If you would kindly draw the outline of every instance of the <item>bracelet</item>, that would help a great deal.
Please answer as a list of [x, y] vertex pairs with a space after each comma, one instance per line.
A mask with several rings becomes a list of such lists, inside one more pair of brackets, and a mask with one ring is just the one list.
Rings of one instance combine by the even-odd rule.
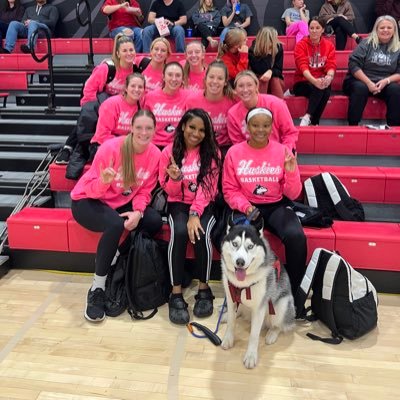
[[387, 81], [387, 85], [389, 85], [391, 83], [390, 78], [387, 78], [386, 81]]

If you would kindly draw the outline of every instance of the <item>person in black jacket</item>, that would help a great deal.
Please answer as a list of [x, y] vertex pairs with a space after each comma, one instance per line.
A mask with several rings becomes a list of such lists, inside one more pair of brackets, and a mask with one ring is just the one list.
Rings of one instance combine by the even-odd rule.
[[6, 34], [9, 25], [11, 21], [21, 21], [25, 10], [23, 6], [20, 4], [20, 0], [8, 0], [5, 10], [0, 11], [0, 49], [2, 49], [2, 39]]
[[199, 35], [202, 39], [202, 43], [206, 49], [209, 44], [212, 48], [216, 48], [218, 45], [218, 41], [212, 38], [217, 35], [217, 29], [221, 22], [221, 14], [219, 10], [215, 7], [212, 0], [200, 0], [199, 10], [194, 12], [192, 15], [192, 20], [196, 31], [195, 36]]
[[282, 70], [283, 70], [283, 49], [282, 45], [279, 41], [277, 31], [272, 27], [267, 26], [260, 29], [249, 50], [248, 56], [249, 60], [249, 67], [256, 75], [260, 82], [260, 92], [272, 94], [282, 99], [284, 86]]
[[[18, 37], [28, 38], [27, 44], [21, 44], [21, 51], [24, 53], [30, 53], [30, 41], [33, 34], [38, 28], [46, 29], [50, 34], [54, 32], [55, 27], [59, 17], [58, 9], [55, 6], [47, 4], [47, 0], [36, 0], [36, 5], [26, 8], [26, 9], [22, 18], [22, 22], [16, 21], [12, 21], [9, 25], [6, 36], [6, 42], [4, 48], [0, 51], [3, 53], [11, 53], [15, 46]], [[34, 46], [36, 44], [36, 40], [33, 44]], [[37, 39], [37, 34], [34, 38]]]

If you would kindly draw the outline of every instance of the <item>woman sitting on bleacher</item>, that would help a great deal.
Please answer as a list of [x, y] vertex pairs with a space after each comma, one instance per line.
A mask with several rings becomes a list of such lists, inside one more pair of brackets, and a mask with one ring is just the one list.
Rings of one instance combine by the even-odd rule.
[[185, 49], [185, 53], [186, 59], [183, 64], [184, 78], [184, 87], [191, 92], [195, 92], [202, 91], [204, 87], [204, 79], [206, 71], [206, 66], [204, 61], [205, 57], [205, 49], [200, 41], [192, 41], [187, 44]]
[[184, 114], [177, 127], [173, 144], [168, 145], [162, 152], [159, 168], [159, 183], [168, 195], [168, 217], [171, 230], [171, 238], [168, 250], [168, 260], [172, 287], [172, 292], [169, 302], [169, 320], [176, 324], [185, 324], [189, 322], [188, 306], [182, 295], [182, 287], [186, 250], [188, 239], [193, 244], [199, 275], [199, 288], [193, 312], [196, 317], [201, 318], [209, 316], [213, 313], [213, 301], [214, 297], [208, 285], [210, 274], [212, 258], [212, 247], [210, 235], [215, 222], [213, 211], [213, 202], [217, 193], [217, 185], [220, 169], [220, 155], [214, 137], [212, 123], [208, 114], [205, 110], [196, 108], [189, 110]]
[[296, 158], [287, 147], [271, 139], [273, 124], [274, 112], [263, 107], [250, 109], [246, 117], [246, 122], [249, 133], [249, 139], [233, 146], [228, 151], [224, 161], [222, 182], [224, 198], [231, 209], [245, 215], [263, 218], [265, 228], [280, 238], [285, 246], [286, 266], [289, 275], [293, 293], [295, 294], [299, 286], [305, 270], [307, 248], [305, 235], [299, 219], [291, 207], [292, 201], [297, 198], [301, 192], [302, 186]]
[[95, 132], [98, 115], [98, 109], [101, 103], [110, 96], [116, 95], [124, 91], [127, 76], [133, 72], [135, 68], [135, 58], [136, 54], [132, 38], [119, 33], [115, 38], [111, 60], [108, 59], [96, 66], [85, 83], [83, 90], [83, 95], [80, 102], [82, 108], [76, 126], [68, 137], [64, 147], [56, 159], [56, 164], [68, 164], [72, 152], [74, 151], [74, 157], [77, 168], [71, 167], [67, 168], [68, 177], [71, 179], [78, 179], [89, 156], [88, 151], [89, 142]]
[[200, 0], [199, 10], [194, 12], [191, 17], [195, 28], [195, 36], [200, 36], [203, 45], [206, 49], [208, 45], [214, 49], [218, 47], [218, 41], [212, 38], [218, 34], [217, 30], [221, 22], [221, 14], [219, 10], [215, 7], [212, 0]]
[[283, 72], [283, 61], [284, 55], [282, 43], [279, 43], [278, 34], [275, 28], [269, 27], [267, 26], [260, 29], [249, 50], [248, 56], [249, 60], [249, 68], [255, 73], [259, 80], [260, 84], [260, 92], [272, 94], [280, 98], [283, 98], [284, 87]]
[[387, 108], [386, 117], [388, 126], [400, 126], [400, 114], [399, 110], [400, 100], [400, 46], [397, 23], [393, 17], [386, 15], [378, 17], [370, 34], [367, 39], [363, 40], [353, 52], [349, 59], [349, 72], [343, 84], [343, 90], [349, 96], [348, 117], [349, 125], [358, 125], [360, 121], [369, 96], [374, 96], [384, 100]]
[[150, 61], [147, 66], [142, 72], [146, 80], [146, 92], [162, 88], [163, 78], [163, 71], [166, 63], [168, 59], [171, 54], [171, 48], [170, 44], [168, 40], [162, 37], [158, 37], [151, 42], [150, 53]]
[[249, 136], [245, 119], [249, 110], [255, 107], [264, 107], [270, 109], [274, 116], [271, 139], [283, 144], [287, 146], [289, 150], [296, 149], [296, 145], [298, 138], [298, 129], [294, 126], [292, 118], [285, 101], [272, 95], [264, 94], [259, 94], [259, 82], [255, 74], [252, 71], [246, 70], [239, 73], [236, 78], [234, 84], [236, 94], [240, 101], [231, 108], [228, 113], [228, 133], [232, 143], [235, 144], [248, 140]]
[[361, 41], [361, 37], [356, 32], [353, 23], [355, 16], [351, 4], [348, 0], [326, 0], [320, 9], [319, 16], [325, 24], [326, 28], [331, 27], [335, 34], [336, 50], [344, 50], [346, 46], [347, 36], [351, 37], [355, 40], [357, 44]]
[[294, 51], [294, 56], [296, 65], [295, 80], [293, 91], [296, 96], [304, 96], [309, 99], [306, 114], [301, 119], [300, 126], [318, 125], [322, 114], [330, 97], [331, 89], [331, 85], [336, 69], [335, 47], [328, 39], [322, 37], [324, 30], [324, 22], [318, 17], [313, 17], [309, 23], [309, 36], [304, 38], [296, 44]]
[[7, 32], [8, 27], [11, 21], [16, 21], [20, 22], [21, 21], [25, 11], [24, 7], [20, 4], [20, 0], [8, 0], [6, 6], [4, 10], [0, 11], [0, 53], [4, 52], [3, 51], [2, 42], [3, 37], [5, 37]]
[[161, 89], [154, 90], [146, 93], [143, 107], [150, 110], [154, 113], [156, 120], [156, 132], [153, 139], [153, 143], [162, 148], [173, 142], [175, 130], [179, 122], [185, 111], [188, 95], [188, 91], [183, 88], [183, 67], [179, 63], [174, 61], [165, 65], [163, 75], [163, 85]]
[[296, 43], [300, 41], [304, 37], [308, 35], [308, 30], [307, 25], [309, 21], [309, 11], [307, 10], [303, 0], [292, 0], [292, 7], [285, 10], [281, 17], [286, 25], [286, 36], [295, 36]]
[[136, 112], [140, 109], [145, 90], [145, 79], [140, 73], [132, 73], [126, 79], [124, 93], [119, 95], [113, 96], [104, 101], [99, 108], [99, 117], [97, 123], [95, 134], [90, 142], [98, 146], [102, 144], [106, 141], [117, 136], [124, 136], [128, 134], [131, 128], [131, 124], [132, 118]]
[[216, 140], [221, 150], [222, 154], [226, 153], [227, 147], [231, 146], [231, 141], [229, 137], [227, 127], [228, 111], [235, 103], [233, 96], [233, 91], [228, 79], [228, 71], [226, 66], [222, 61], [216, 60], [208, 65], [204, 81], [204, 92], [199, 92], [192, 95], [188, 98], [186, 107], [189, 108], [194, 105], [207, 111], [212, 121]]
[[151, 198], [151, 193], [157, 182], [160, 154], [159, 149], [151, 143], [155, 130], [155, 117], [149, 110], [140, 110], [133, 116], [131, 131], [129, 135], [108, 140], [99, 149], [90, 168], [82, 177], [71, 192], [72, 203], [71, 207], [73, 216], [80, 225], [89, 230], [102, 233], [97, 249], [95, 261], [95, 273], [93, 283], [88, 292], [85, 314], [86, 319], [93, 322], [102, 321], [105, 317], [105, 283], [113, 259], [117, 251], [119, 242], [124, 231], [138, 229], [145, 231], [151, 236], [157, 233], [161, 227], [162, 223], [161, 217], [158, 212], [148, 206]]

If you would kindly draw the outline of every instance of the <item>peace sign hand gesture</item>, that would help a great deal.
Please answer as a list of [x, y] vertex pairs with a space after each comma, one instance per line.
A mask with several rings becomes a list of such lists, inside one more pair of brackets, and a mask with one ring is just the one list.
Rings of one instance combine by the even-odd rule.
[[285, 171], [290, 172], [294, 172], [296, 168], [297, 164], [297, 157], [292, 154], [287, 148], [285, 148], [285, 152], [284, 167]]
[[108, 167], [104, 168], [103, 164], [101, 162], [100, 165], [100, 176], [101, 182], [105, 185], [112, 183], [117, 173], [114, 169], [113, 166], [114, 162], [112, 158], [111, 157]]

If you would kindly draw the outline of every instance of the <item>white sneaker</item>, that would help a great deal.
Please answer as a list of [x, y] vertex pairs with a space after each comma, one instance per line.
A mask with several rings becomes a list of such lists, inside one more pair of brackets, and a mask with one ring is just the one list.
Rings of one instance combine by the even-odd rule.
[[284, 97], [288, 97], [295, 96], [291, 93], [290, 89], [287, 89], [284, 93]]
[[302, 117], [301, 118], [300, 122], [300, 126], [309, 126], [311, 124], [311, 120], [309, 115], [307, 114]]

